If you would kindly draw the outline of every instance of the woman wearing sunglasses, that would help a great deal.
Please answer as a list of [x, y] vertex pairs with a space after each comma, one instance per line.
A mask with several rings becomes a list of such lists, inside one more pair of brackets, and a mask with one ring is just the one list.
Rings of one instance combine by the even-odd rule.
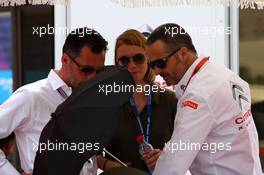
[[[123, 105], [124, 113], [120, 127], [117, 135], [106, 149], [111, 153], [129, 166], [145, 171], [149, 173], [155, 168], [156, 161], [159, 156], [161, 151], [165, 144], [169, 140], [172, 135], [177, 101], [174, 93], [171, 91], [159, 88], [154, 82], [155, 76], [153, 70], [148, 65], [148, 61], [145, 55], [146, 39], [140, 32], [131, 29], [126, 31], [119, 36], [116, 41], [115, 52], [115, 64], [126, 67], [131, 74], [138, 88], [141, 85], [142, 89], [150, 89], [145, 87], [151, 87], [156, 86], [157, 90], [150, 93], [145, 91], [136, 91], [128, 104]], [[136, 139], [139, 135], [144, 136], [145, 140], [153, 146], [154, 150], [149, 153], [147, 157], [143, 160], [140, 155]], [[106, 158], [98, 157], [98, 166], [105, 171], [115, 167], [123, 166], [120, 163], [107, 157]]]

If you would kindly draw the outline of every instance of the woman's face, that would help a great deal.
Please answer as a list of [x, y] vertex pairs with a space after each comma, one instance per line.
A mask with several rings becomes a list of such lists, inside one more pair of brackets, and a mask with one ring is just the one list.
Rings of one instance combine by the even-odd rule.
[[[145, 80], [144, 78], [148, 68], [147, 61], [147, 60], [145, 56], [145, 50], [142, 48], [138, 46], [132, 45], [123, 44], [117, 49], [116, 54], [117, 61], [119, 65], [126, 66], [129, 72], [131, 73], [136, 84], [145, 82]], [[121, 64], [124, 63], [126, 64]]]

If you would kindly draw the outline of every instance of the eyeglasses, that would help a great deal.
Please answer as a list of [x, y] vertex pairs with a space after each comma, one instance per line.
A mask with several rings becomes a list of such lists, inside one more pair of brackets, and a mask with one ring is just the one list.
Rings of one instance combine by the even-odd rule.
[[95, 72], [98, 73], [103, 70], [104, 67], [103, 66], [101, 67], [96, 68], [92, 66], [84, 66], [80, 65], [77, 61], [68, 54], [67, 54], [72, 61], [77, 65], [80, 71], [86, 74], [91, 74]]
[[123, 56], [118, 59], [119, 64], [123, 66], [127, 67], [130, 62], [132, 61], [137, 65], [142, 64], [145, 60], [145, 55], [140, 53], [137, 54], [131, 57]]
[[153, 70], [155, 67], [162, 69], [166, 68], [167, 65], [166, 64], [169, 58], [181, 49], [182, 48], [179, 48], [175, 50], [166, 56], [162, 58], [158, 59], [155, 60], [150, 62], [149, 65]]

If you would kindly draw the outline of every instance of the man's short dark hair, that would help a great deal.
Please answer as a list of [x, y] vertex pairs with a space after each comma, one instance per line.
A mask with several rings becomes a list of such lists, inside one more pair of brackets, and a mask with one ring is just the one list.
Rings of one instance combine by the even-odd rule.
[[91, 28], [83, 27], [82, 28], [78, 28], [72, 31], [67, 37], [63, 47], [63, 53], [66, 53], [71, 57], [75, 59], [79, 54], [82, 48], [85, 46], [89, 47], [93, 53], [97, 54], [107, 50], [107, 47], [108, 43], [98, 32]]
[[158, 40], [160, 40], [164, 43], [166, 48], [168, 52], [170, 52], [176, 49], [184, 46], [196, 54], [197, 54], [196, 50], [192, 42], [190, 35], [185, 31], [186, 30], [177, 24], [173, 23], [167, 23], [162, 25], [161, 25], [154, 30], [150, 35], [147, 40], [147, 45], [151, 45], [152, 44]]

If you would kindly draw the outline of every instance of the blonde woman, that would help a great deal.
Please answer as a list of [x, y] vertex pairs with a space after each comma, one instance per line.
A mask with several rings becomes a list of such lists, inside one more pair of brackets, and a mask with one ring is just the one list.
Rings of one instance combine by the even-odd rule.
[[[148, 65], [148, 61], [145, 54], [146, 40], [144, 36], [140, 32], [131, 29], [124, 32], [117, 38], [115, 48], [115, 64], [126, 67], [131, 74], [135, 82], [136, 86], [135, 92], [129, 103], [124, 106], [124, 114], [122, 118], [122, 122], [117, 135], [107, 148], [107, 150], [131, 167], [137, 168], [147, 172], [153, 170], [161, 150], [172, 135], [177, 102], [176, 99], [175, 94], [171, 91], [160, 88], [154, 83], [155, 76], [153, 70]], [[148, 158], [143, 160], [139, 153], [138, 144], [135, 138], [140, 135], [143, 135], [146, 141], [152, 145], [154, 149], [148, 156]], [[114, 167], [123, 166], [109, 157], [105, 158], [100, 157], [98, 160], [98, 165], [101, 169], [108, 170]]]

